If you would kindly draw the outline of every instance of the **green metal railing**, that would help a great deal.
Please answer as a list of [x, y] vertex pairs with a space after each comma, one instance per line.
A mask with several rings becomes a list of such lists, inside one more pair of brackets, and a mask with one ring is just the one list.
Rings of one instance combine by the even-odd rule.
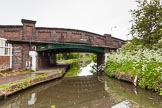
[[72, 49], [78, 49], [82, 50], [82, 49], [90, 52], [103, 53], [104, 53], [104, 48], [100, 47], [93, 46], [79, 45], [65, 44], [49, 44], [45, 45], [39, 45], [36, 47], [36, 51], [44, 51], [56, 49], [69, 49], [67, 48]]

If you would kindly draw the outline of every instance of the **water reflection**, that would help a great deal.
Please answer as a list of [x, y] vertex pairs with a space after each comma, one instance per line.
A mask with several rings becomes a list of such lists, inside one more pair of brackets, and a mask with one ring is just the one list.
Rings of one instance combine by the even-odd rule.
[[[96, 62], [95, 64], [92, 60], [92, 62], [85, 66], [84, 65], [81, 67], [81, 71], [79, 72], [78, 76], [85, 76], [92, 75], [94, 74], [90, 71], [94, 70], [92, 68], [92, 66], [96, 65]], [[82, 64], [83, 64], [83, 63], [82, 62]], [[85, 62], [85, 64], [86, 64], [86, 63]]]
[[32, 93], [31, 96], [31, 97], [28, 101], [28, 105], [34, 105], [37, 99], [36, 97], [36, 93]]
[[108, 94], [107, 93], [104, 89], [104, 84], [99, 81], [98, 80], [96, 76], [88, 76], [86, 77], [64, 78], [55, 84], [52, 84], [57, 82], [51, 82], [47, 84], [39, 86], [24, 92], [17, 95], [15, 95], [8, 99], [4, 101], [0, 104], [0, 108], [49, 108], [53, 105], [57, 106], [55, 107], [58, 108], [105, 108], [110, 107], [113, 103], [110, 99]]
[[158, 94], [152, 92], [137, 88], [132, 85], [131, 84], [112, 79], [106, 76], [98, 77], [94, 75], [92, 76], [87, 76], [92, 74], [88, 72], [91, 65], [92, 67], [93, 62], [92, 62], [86, 67], [87, 69], [82, 68], [80, 75], [88, 75], [86, 76], [70, 77], [66, 77], [62, 79], [53, 81], [28, 89], [10, 97], [4, 101], [0, 102], [0, 108], [123, 108], [157, 108], [162, 108], [162, 97], [158, 96]]
[[104, 79], [107, 83], [108, 88], [106, 87], [104, 87], [108, 89], [106, 90], [108, 93], [111, 99], [113, 99], [116, 104], [120, 103], [126, 100], [130, 102], [132, 107], [139, 108], [162, 108], [162, 97], [155, 93], [151, 91], [146, 90], [134, 87], [134, 86], [128, 83], [123, 82], [106, 77], [104, 77]]
[[123, 101], [117, 104], [112, 106], [111, 108], [130, 108], [131, 107], [131, 103], [127, 100], [126, 100], [124, 101]]

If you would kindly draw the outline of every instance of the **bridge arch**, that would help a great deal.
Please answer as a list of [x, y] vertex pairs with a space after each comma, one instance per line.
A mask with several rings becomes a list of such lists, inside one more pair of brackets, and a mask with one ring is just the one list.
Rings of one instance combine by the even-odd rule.
[[77, 52], [82, 53], [83, 51], [83, 53], [87, 52], [89, 53], [93, 53], [97, 55], [97, 64], [100, 65], [104, 62], [104, 55], [105, 51], [104, 48], [100, 47], [91, 46], [83, 45], [78, 45], [64, 44], [60, 44], [56, 43], [58, 44], [54, 44], [38, 45], [36, 49], [36, 50], [38, 53], [38, 66], [39, 68], [43, 67], [47, 67], [51, 65], [55, 65], [56, 63], [56, 54], [61, 53]]
[[[12, 66], [14, 70], [29, 69], [32, 62], [30, 56], [34, 57], [37, 56], [36, 52], [48, 51], [52, 50], [58, 52], [56, 53], [63, 52], [71, 51], [86, 52], [91, 52], [96, 53], [101, 56], [97, 57], [99, 58], [103, 55], [110, 50], [115, 50], [120, 47], [125, 43], [125, 41], [111, 36], [111, 34], [106, 34], [102, 35], [86, 31], [73, 29], [61, 28], [35, 27], [36, 21], [22, 19], [22, 25], [0, 25], [0, 38], [6, 38], [8, 43], [12, 44], [13, 48], [13, 57]], [[31, 55], [31, 54], [35, 54], [36, 55]], [[42, 48], [44, 47], [45, 49]]]

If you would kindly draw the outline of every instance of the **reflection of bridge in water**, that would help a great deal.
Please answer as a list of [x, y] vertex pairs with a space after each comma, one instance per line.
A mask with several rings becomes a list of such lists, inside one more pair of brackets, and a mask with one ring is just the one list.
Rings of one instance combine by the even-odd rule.
[[[109, 104], [108, 106], [109, 106], [113, 103], [108, 103], [111, 101], [107, 101], [108, 94], [105, 90], [104, 88], [104, 84], [98, 81], [97, 77], [93, 76], [90, 76], [86, 77], [74, 77], [64, 78], [61, 83], [55, 86], [56, 87], [51, 87], [47, 90], [52, 92], [46, 92], [45, 98], [46, 97], [54, 97], [51, 99], [52, 98], [47, 98], [46, 101], [48, 104], [52, 99], [56, 106], [63, 108], [84, 108], [82, 107], [89, 108], [100, 108], [98, 107], [102, 108], [104, 105]], [[40, 101], [36, 101], [40, 104], [44, 102], [44, 100]], [[41, 95], [45, 94], [42, 92], [40, 92]], [[42, 97], [37, 97], [40, 98]], [[41, 96], [40, 94], [39, 96]]]
[[104, 84], [99, 81], [98, 81], [97, 77], [91, 76], [93, 77], [84, 77], [68, 78], [64, 78], [60, 80], [55, 80], [48, 83], [42, 84], [31, 88], [19, 93], [14, 95], [3, 101], [0, 101], [0, 108], [51, 108], [51, 104], [56, 106], [56, 108], [110, 108], [111, 106], [118, 105], [126, 99], [127, 100], [131, 102], [133, 108], [143, 107], [146, 108], [152, 107], [153, 108], [162, 108], [162, 97], [157, 95], [157, 94], [152, 92], [137, 88], [134, 88], [134, 86], [128, 83], [116, 81], [116, 80], [106, 77], [104, 78], [106, 82], [105, 83], [105, 89], [107, 89], [107, 93], [104, 89]]
[[[107, 108], [111, 106], [113, 104], [110, 99], [107, 92], [106, 92], [104, 88], [104, 84], [99, 81], [98, 80], [96, 76], [89, 76], [87, 77], [74, 77], [64, 78], [58, 82], [51, 82], [47, 84], [41, 86], [41, 85], [34, 89], [30, 89], [24, 93], [18, 94], [19, 96], [16, 98], [13, 96], [11, 100], [6, 100], [7, 104], [4, 106], [2, 106], [0, 105], [1, 108], [11, 108], [7, 106], [11, 106], [12, 104], [17, 106], [16, 108], [22, 107], [23, 108], [50, 108], [50, 105], [55, 105], [56, 107], [57, 108], [84, 108], [82, 107], [89, 108]], [[33, 105], [28, 105], [28, 101], [31, 100], [32, 94], [35, 93], [35, 100], [36, 100]]]

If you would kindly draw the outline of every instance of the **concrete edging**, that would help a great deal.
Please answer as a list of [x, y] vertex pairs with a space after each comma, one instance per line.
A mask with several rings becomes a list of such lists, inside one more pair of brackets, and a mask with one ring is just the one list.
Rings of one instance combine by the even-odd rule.
[[25, 84], [28, 82], [22, 82], [14, 84], [10, 86], [11, 90], [6, 92], [2, 92], [4, 93], [0, 92], [0, 100], [4, 100], [5, 99], [9, 96], [14, 94], [18, 92], [31, 87], [42, 83], [50, 81], [56, 79], [63, 77], [65, 73], [68, 69], [68, 65], [65, 69], [64, 67], [64, 71], [63, 69], [62, 72], [50, 75], [45, 76], [47, 77], [33, 79], [30, 84], [26, 86], [23, 88], [17, 88], [17, 85], [20, 84]]

